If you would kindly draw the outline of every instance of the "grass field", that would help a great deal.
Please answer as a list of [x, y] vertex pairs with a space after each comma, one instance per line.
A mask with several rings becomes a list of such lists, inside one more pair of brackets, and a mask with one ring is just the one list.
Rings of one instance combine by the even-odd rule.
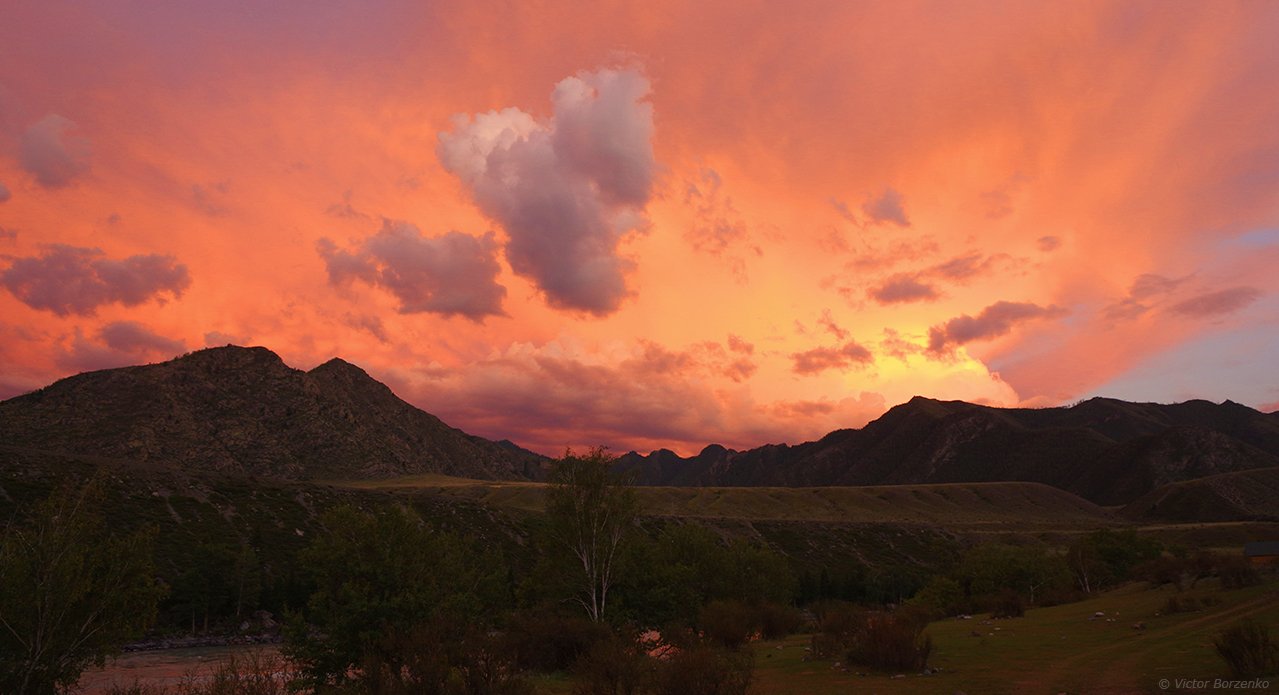
[[[1224, 679], [1230, 676], [1211, 643], [1220, 630], [1246, 617], [1279, 628], [1279, 582], [1271, 580], [1268, 584], [1239, 590], [1219, 590], [1207, 582], [1178, 596], [1215, 597], [1220, 603], [1198, 611], [1157, 616], [1174, 590], [1149, 590], [1142, 584], [1130, 585], [1084, 602], [1030, 610], [1022, 618], [995, 620], [975, 615], [971, 620], [949, 619], [931, 624], [927, 630], [934, 642], [934, 655], [929, 664], [940, 671], [931, 675], [874, 674], [861, 676], [832, 668], [832, 662], [803, 660], [809, 637], [803, 636], [756, 644], [756, 674], [752, 694], [767, 695], [802, 692], [817, 695], [844, 693], [1134, 693], [1193, 692], [1174, 687], [1177, 679]], [[1270, 692], [1279, 692], [1279, 677], [1271, 680]], [[1159, 688], [1161, 678], [1170, 681], [1167, 691]], [[1146, 623], [1144, 631], [1132, 628], [1138, 622]], [[1107, 617], [1089, 620], [1099, 610]]]

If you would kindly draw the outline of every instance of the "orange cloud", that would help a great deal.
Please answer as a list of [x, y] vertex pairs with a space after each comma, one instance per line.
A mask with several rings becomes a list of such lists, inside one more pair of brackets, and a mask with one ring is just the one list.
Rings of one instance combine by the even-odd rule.
[[[1279, 11], [1265, 4], [960, 4], [941, 14], [889, 1], [802, 6], [659, 2], [504, 6], [500, 23], [488, 3], [335, 7], [303, 14], [284, 4], [260, 8], [251, 23], [233, 6], [74, 4], [73, 11], [29, 3], [11, 9], [0, 29], [7, 56], [0, 64], [0, 263], [7, 291], [0, 293], [0, 394], [38, 387], [83, 365], [164, 358], [165, 347], [252, 340], [304, 368], [340, 354], [457, 426], [558, 451], [564, 443], [697, 449], [709, 439], [740, 446], [799, 439], [858, 424], [915, 394], [1013, 404], [1069, 401], [1207, 335], [1275, 324], [1279, 214], [1279, 104], [1275, 104]], [[1269, 403], [1278, 386], [1264, 374], [1199, 396]], [[381, 219], [402, 220], [404, 233], [379, 232]], [[1265, 344], [1245, 358], [1265, 365]]]

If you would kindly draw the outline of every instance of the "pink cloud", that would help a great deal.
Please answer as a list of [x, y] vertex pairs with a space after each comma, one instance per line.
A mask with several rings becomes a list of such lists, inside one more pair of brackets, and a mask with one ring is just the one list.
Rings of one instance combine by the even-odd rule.
[[90, 169], [89, 159], [90, 153], [88, 140], [80, 134], [74, 122], [58, 114], [50, 114], [32, 125], [25, 131], [20, 140], [20, 163], [25, 170], [32, 174], [39, 184], [47, 188], [62, 188]]
[[515, 107], [456, 118], [453, 131], [440, 134], [437, 152], [441, 163], [466, 185], [480, 209], [507, 232], [506, 255], [514, 272], [533, 280], [552, 306], [604, 316], [616, 311], [627, 294], [625, 276], [633, 264], [616, 253], [619, 241], [628, 233], [645, 227], [643, 209], [650, 197], [656, 165], [652, 151], [653, 107], [647, 100], [650, 88], [647, 78], [637, 70], [603, 70], [563, 79], [552, 92], [554, 115], [544, 122]]
[[1038, 237], [1036, 241], [1037, 248], [1042, 252], [1049, 253], [1060, 248], [1062, 241], [1059, 236], [1049, 235]]
[[867, 349], [854, 341], [850, 341], [841, 346], [833, 348], [820, 347], [792, 354], [793, 371], [802, 375], [814, 375], [830, 369], [843, 369], [854, 366], [862, 366], [873, 363], [874, 359], [872, 353]]
[[1235, 287], [1205, 293], [1179, 302], [1169, 307], [1169, 312], [1189, 318], [1204, 318], [1221, 316], [1236, 312], [1254, 302], [1262, 296], [1262, 291], [1252, 287]]
[[[433, 313], [445, 316], [461, 316], [478, 322], [489, 316], [504, 315], [501, 305], [507, 290], [495, 281], [500, 270], [496, 257], [496, 242], [492, 233], [479, 238], [453, 231], [437, 237], [425, 237], [413, 224], [384, 220], [382, 228], [374, 235], [362, 241], [355, 251], [341, 250], [328, 238], [319, 240], [316, 247], [326, 264], [331, 284], [340, 286], [357, 279], [389, 291], [400, 300], [400, 313]], [[377, 327], [373, 335], [385, 334]], [[366, 320], [361, 327], [368, 329], [370, 325]]]
[[1054, 306], [1042, 307], [1033, 303], [1000, 301], [985, 308], [976, 316], [962, 315], [930, 328], [928, 351], [935, 355], [947, 354], [953, 347], [974, 341], [995, 338], [1008, 334], [1016, 325], [1030, 320], [1059, 317], [1065, 314], [1065, 310]]
[[878, 224], [887, 222], [902, 227], [907, 227], [911, 225], [906, 213], [902, 193], [892, 188], [887, 188], [878, 197], [868, 200], [862, 207], [862, 211], [872, 223]]
[[939, 294], [934, 286], [920, 280], [914, 275], [900, 273], [891, 276], [879, 285], [868, 290], [868, 296], [880, 304], [889, 304], [933, 300], [938, 298]]
[[95, 341], [85, 338], [80, 328], [76, 329], [69, 348], [60, 348], [55, 358], [59, 365], [76, 372], [97, 370], [130, 365], [150, 361], [160, 361], [174, 357], [186, 351], [184, 341], [171, 339], [156, 333], [142, 324], [134, 321], [117, 321], [105, 325], [97, 333]]
[[990, 269], [998, 256], [987, 256], [980, 253], [973, 253], [953, 258], [933, 267], [927, 272], [931, 274], [955, 281], [963, 281], [983, 273]]
[[733, 351], [748, 355], [754, 353], [755, 346], [751, 343], [734, 334], [730, 334], [727, 339], [728, 348]]
[[173, 256], [155, 254], [137, 255], [119, 260], [107, 258], [100, 249], [53, 244], [47, 247], [40, 256], [17, 258], [0, 275], [0, 282], [22, 302], [33, 308], [50, 311], [60, 316], [73, 314], [92, 315], [101, 306], [112, 303], [135, 306], [167, 293], [178, 299], [191, 283], [186, 266], [178, 263]]

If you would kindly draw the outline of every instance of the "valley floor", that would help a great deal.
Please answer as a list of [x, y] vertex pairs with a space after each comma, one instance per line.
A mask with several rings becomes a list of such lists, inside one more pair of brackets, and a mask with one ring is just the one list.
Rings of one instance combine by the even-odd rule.
[[[783, 640], [754, 643], [756, 668], [750, 692], [756, 695], [874, 693], [891, 694], [952, 693], [1152, 693], [1197, 691], [1176, 686], [1179, 680], [1230, 678], [1211, 641], [1221, 630], [1245, 618], [1273, 626], [1279, 625], [1279, 580], [1272, 579], [1263, 585], [1225, 591], [1208, 579], [1195, 588], [1179, 593], [1170, 588], [1150, 589], [1138, 582], [1082, 602], [1029, 610], [1023, 618], [993, 620], [981, 615], [936, 621], [927, 628], [934, 644], [931, 674], [858, 674], [856, 666], [845, 670], [831, 661], [809, 661], [806, 657], [810, 635], [796, 635]], [[174, 684], [186, 673], [206, 667], [232, 651], [228, 648], [128, 654], [104, 668], [86, 673], [81, 683], [84, 694], [100, 694], [112, 683]], [[538, 692], [557, 694], [573, 691], [567, 677], [536, 678]], [[1165, 614], [1166, 603], [1172, 597], [1202, 604], [1198, 610]], [[1279, 673], [1266, 689], [1230, 692], [1279, 692]], [[1168, 680], [1168, 689], [1159, 687], [1162, 680]]]

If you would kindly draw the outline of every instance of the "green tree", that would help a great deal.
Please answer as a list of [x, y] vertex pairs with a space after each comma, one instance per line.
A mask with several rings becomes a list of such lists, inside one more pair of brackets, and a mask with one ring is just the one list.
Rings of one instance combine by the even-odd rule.
[[1028, 599], [1033, 604], [1038, 594], [1044, 589], [1060, 587], [1069, 581], [1070, 574], [1065, 562], [1061, 557], [1046, 553], [1043, 549], [999, 544], [988, 544], [975, 547], [965, 555], [957, 571], [958, 579], [972, 597], [993, 596], [1004, 590], [1011, 590]]
[[47, 695], [72, 687], [88, 664], [102, 664], [128, 640], [140, 636], [153, 619], [165, 588], [156, 580], [153, 562], [154, 528], [130, 533], [112, 533], [102, 516], [103, 484], [98, 477], [82, 487], [64, 487], [36, 506], [27, 520], [7, 523], [0, 540], [0, 692], [16, 695]]
[[639, 507], [633, 491], [621, 477], [612, 473], [610, 467], [614, 459], [602, 448], [595, 448], [582, 457], [567, 451], [552, 471], [547, 492], [546, 510], [549, 532], [557, 548], [568, 553], [573, 567], [572, 580], [573, 599], [584, 608], [591, 620], [599, 622], [604, 618], [610, 592], [615, 582], [620, 549], [633, 526]]
[[[431, 530], [414, 513], [395, 506], [367, 513], [345, 505], [327, 512], [322, 519], [324, 530], [299, 555], [315, 586], [306, 607], [305, 620], [295, 615], [288, 626], [285, 653], [301, 666], [305, 679], [312, 687], [345, 684], [353, 678], [366, 687], [385, 690], [387, 677], [437, 681], [451, 672], [447, 645], [460, 643], [468, 627], [484, 620], [486, 612], [496, 607], [503, 593], [504, 567], [499, 559], [457, 536]], [[424, 682], [394, 685], [414, 692], [431, 692], [436, 688]]]

